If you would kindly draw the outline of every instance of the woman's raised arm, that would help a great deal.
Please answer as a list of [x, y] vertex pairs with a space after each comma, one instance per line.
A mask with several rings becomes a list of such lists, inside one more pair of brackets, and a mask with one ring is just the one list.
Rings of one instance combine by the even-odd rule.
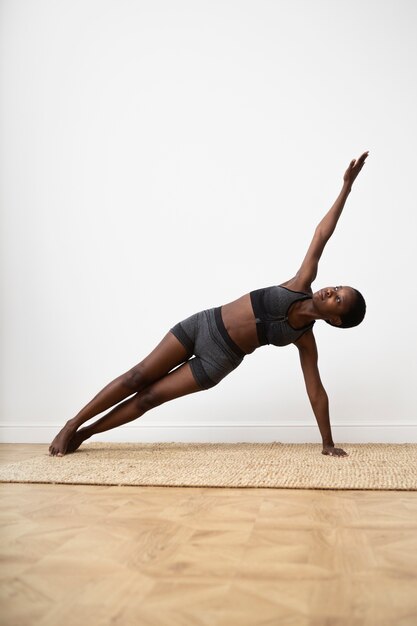
[[318, 264], [325, 246], [334, 231], [354, 181], [361, 170], [369, 153], [368, 151], [360, 156], [357, 160], [353, 159], [349, 165], [344, 175], [342, 189], [335, 202], [317, 226], [312, 240], [301, 266], [296, 275], [297, 282], [305, 288], [309, 288], [311, 284], [315, 279], [317, 275]]

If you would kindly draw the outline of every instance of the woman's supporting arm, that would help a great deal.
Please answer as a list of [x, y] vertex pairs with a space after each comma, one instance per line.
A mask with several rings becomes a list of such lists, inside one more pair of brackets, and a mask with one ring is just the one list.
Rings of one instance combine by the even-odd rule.
[[335, 448], [332, 435], [330, 422], [328, 397], [321, 381], [318, 366], [318, 355], [317, 348], [313, 332], [309, 330], [296, 343], [299, 350], [299, 355], [307, 392], [314, 414], [316, 418], [322, 439], [323, 445], [322, 453], [327, 455], [340, 456], [347, 456], [346, 452], [339, 448]]

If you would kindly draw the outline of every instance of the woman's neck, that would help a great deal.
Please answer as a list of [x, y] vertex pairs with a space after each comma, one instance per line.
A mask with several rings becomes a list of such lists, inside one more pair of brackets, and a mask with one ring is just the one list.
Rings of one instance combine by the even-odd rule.
[[296, 328], [301, 328], [307, 325], [313, 321], [322, 318], [317, 312], [314, 306], [311, 298], [304, 300], [295, 302], [291, 307], [289, 313], [288, 318], [291, 325]]

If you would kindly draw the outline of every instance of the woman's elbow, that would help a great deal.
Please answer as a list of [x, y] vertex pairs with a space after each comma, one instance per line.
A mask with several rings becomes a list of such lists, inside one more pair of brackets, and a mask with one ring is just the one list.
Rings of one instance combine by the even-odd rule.
[[328, 403], [328, 398], [327, 393], [324, 388], [325, 387], [319, 386], [308, 392], [310, 401], [312, 405], [322, 405]]

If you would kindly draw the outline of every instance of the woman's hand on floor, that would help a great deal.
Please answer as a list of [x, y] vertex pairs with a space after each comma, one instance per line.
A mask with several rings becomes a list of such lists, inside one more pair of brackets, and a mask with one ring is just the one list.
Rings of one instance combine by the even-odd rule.
[[322, 454], [327, 455], [343, 457], [346, 456], [350, 456], [343, 449], [337, 448], [333, 446], [323, 446]]

